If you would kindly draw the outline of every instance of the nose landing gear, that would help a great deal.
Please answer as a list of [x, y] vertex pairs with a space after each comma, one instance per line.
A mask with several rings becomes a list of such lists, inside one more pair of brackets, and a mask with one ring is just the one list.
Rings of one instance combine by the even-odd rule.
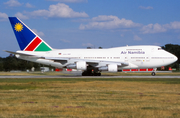
[[154, 76], [157, 74], [154, 72], [152, 72], [151, 75]]
[[156, 72], [157, 68], [153, 68], [153, 72], [150, 74], [153, 76], [157, 75], [156, 74]]

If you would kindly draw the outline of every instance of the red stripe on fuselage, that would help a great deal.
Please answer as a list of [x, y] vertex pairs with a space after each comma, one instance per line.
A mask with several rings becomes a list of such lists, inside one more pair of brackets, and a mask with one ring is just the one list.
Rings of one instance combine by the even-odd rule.
[[26, 51], [33, 51], [41, 42], [41, 38], [40, 40], [37, 36], [25, 50]]

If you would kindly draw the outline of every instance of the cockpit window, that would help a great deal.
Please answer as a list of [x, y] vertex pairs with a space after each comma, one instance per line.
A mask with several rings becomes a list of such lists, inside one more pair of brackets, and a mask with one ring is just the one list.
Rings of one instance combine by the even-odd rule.
[[158, 50], [164, 50], [162, 48], [158, 48]]

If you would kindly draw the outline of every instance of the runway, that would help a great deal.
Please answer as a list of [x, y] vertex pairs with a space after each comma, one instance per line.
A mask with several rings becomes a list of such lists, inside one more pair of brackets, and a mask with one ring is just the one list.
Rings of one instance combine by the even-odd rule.
[[62, 75], [48, 76], [41, 76], [43, 75], [39, 76], [35, 75], [37, 76], [0, 76], [0, 78], [180, 78], [180, 76], [79, 76], [77, 75], [78, 76], [74, 75]]

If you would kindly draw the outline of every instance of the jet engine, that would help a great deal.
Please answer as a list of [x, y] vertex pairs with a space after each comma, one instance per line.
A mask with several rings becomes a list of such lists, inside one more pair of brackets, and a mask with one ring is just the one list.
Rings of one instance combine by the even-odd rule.
[[108, 66], [104, 66], [99, 68], [99, 71], [103, 71], [116, 72], [118, 71], [118, 67], [117, 64], [109, 64]]
[[77, 62], [73, 64], [68, 65], [67, 68], [70, 69], [84, 70], [88, 69], [87, 68], [86, 62], [84, 61], [80, 61], [78, 62]]

